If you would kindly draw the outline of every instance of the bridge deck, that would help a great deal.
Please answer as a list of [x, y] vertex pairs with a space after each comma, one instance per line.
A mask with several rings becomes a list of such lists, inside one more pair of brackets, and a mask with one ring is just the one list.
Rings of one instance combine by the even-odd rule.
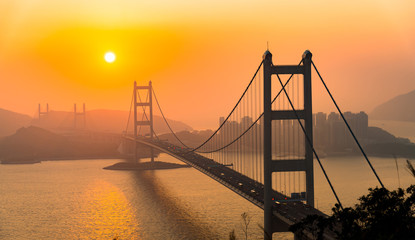
[[[146, 139], [138, 139], [137, 141], [141, 143], [160, 150], [188, 164], [217, 181], [254, 204], [262, 209], [264, 208], [263, 189], [263, 184], [256, 181], [230, 168], [189, 150], [174, 145], [164, 141], [150, 141]], [[273, 213], [279, 223], [275, 228], [279, 231], [288, 231], [288, 227], [298, 222], [308, 215], [318, 214], [317, 215], [327, 216], [324, 213], [300, 201], [295, 201], [279, 202], [275, 201]], [[274, 191], [273, 196], [274, 199], [291, 199], [281, 193]], [[135, 140], [132, 138], [126, 138], [130, 140]]]

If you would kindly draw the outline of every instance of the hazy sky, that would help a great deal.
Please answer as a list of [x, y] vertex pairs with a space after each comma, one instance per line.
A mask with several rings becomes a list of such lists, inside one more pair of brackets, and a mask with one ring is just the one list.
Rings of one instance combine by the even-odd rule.
[[[415, 89], [415, 1], [396, 1], [384, 0], [362, 1], [312, 1], [306, 0], [290, 1], [227, 1], [211, 0], [207, 1], [161, 0], [143, 1], [126, 0], [1, 0], [0, 8], [0, 107], [34, 116], [38, 103], [49, 104], [52, 110], [71, 110], [74, 103], [86, 103], [88, 109], [112, 109], [129, 110], [133, 81], [145, 84], [151, 80], [167, 117], [183, 121], [196, 128], [216, 127], [220, 116], [227, 115], [246, 86], [257, 67], [268, 43], [276, 64], [297, 64], [304, 50], [310, 49], [314, 60], [343, 110], [370, 112], [375, 106], [399, 94], [406, 93]], [[314, 85], [314, 111], [330, 111], [327, 97], [321, 93], [320, 84], [316, 81]], [[109, 64], [104, 61], [104, 53], [111, 50], [117, 55], [116, 62]]]

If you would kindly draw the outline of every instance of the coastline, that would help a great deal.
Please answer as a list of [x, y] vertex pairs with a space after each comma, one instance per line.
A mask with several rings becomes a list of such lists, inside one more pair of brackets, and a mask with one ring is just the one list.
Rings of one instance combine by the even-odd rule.
[[112, 159], [124, 159], [124, 157], [120, 156], [107, 156], [103, 157], [74, 157], [46, 158], [42, 158], [30, 160], [4, 160], [0, 161], [0, 164], [31, 164], [40, 163], [46, 161], [58, 161], [77, 160], [89, 160]]
[[[26, 158], [6, 159], [0, 160], [0, 164], [25, 164], [40, 163], [44, 161], [57, 161], [78, 160], [91, 160], [110, 159], [129, 160], [133, 160], [133, 157], [124, 155], [107, 155], [103, 156], [76, 156], [54, 157], [48, 157], [30, 158]], [[139, 159], [143, 158], [147, 158], [150, 156], [144, 155], [140, 155], [142, 156], [138, 156]]]

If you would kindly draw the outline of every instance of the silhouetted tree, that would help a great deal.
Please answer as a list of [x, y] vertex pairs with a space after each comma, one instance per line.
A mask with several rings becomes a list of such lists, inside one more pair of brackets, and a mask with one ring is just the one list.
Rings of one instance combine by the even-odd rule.
[[[245, 239], [248, 240], [249, 238], [252, 234], [252, 233], [253, 232], [249, 233], [249, 228], [252, 218], [248, 213], [244, 212], [241, 215], [241, 220], [242, 220], [241, 224], [241, 228], [243, 232]], [[234, 228], [230, 233], [229, 231], [229, 240], [237, 240]], [[264, 229], [262, 225], [261, 224], [257, 224], [259, 229], [261, 230], [261, 234], [265, 233], [264, 232]], [[272, 239], [270, 236], [268, 236], [267, 235], [266, 240]]]
[[248, 231], [249, 225], [251, 221], [251, 218], [253, 217], [250, 216], [245, 212], [241, 214], [242, 222], [243, 220], [242, 225], [243, 223], [242, 229], [244, 233], [245, 237], [245, 240], [248, 240]]
[[346, 208], [342, 210], [337, 203], [333, 210], [333, 215], [327, 218], [319, 216], [309, 216], [291, 227], [289, 230], [300, 236], [304, 234], [305, 231], [312, 234], [315, 239], [323, 239], [323, 235], [326, 230], [332, 231], [336, 234], [338, 239], [380, 239], [414, 239], [415, 233], [415, 185], [412, 185], [405, 190], [399, 188], [398, 190], [390, 191], [384, 188], [369, 189], [369, 194], [361, 197], [358, 204], [353, 208]]

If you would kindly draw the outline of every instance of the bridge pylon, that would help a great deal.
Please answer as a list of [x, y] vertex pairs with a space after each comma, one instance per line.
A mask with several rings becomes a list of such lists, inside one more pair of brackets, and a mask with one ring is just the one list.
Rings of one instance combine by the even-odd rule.
[[78, 126], [78, 119], [80, 116], [83, 120], [83, 128], [86, 129], [86, 110], [85, 103], [83, 103], [83, 111], [81, 112], [77, 112], [77, 106], [78, 105], [74, 104], [74, 128], [75, 130]]
[[[267, 50], [263, 56], [264, 104], [264, 169], [264, 223], [265, 239], [271, 239], [273, 233], [279, 230], [277, 220], [273, 218], [273, 209], [274, 203], [272, 199], [272, 192], [273, 188], [272, 181], [272, 176], [273, 172], [283, 172], [300, 171], [305, 172], [306, 188], [306, 203], [314, 208], [314, 188], [313, 157], [312, 142], [313, 138], [312, 117], [311, 67], [311, 62], [312, 54], [308, 50], [303, 53], [301, 65], [273, 65], [272, 58], [272, 54]], [[305, 132], [311, 142], [305, 141], [304, 146], [305, 154], [303, 159], [289, 160], [272, 160], [272, 131], [277, 130], [272, 128], [272, 120], [297, 120], [297, 118], [301, 119], [304, 123]], [[271, 76], [286, 74], [298, 74], [303, 75], [303, 109], [287, 110], [272, 110], [272, 85]]]
[[41, 108], [41, 104], [38, 105], [38, 117], [40, 120], [42, 116], [46, 116], [47, 117], [49, 113], [49, 107], [47, 102], [46, 107], [46, 111], [42, 111]]
[[[134, 91], [133, 95], [134, 101], [134, 130], [135, 148], [134, 153], [135, 151], [135, 161], [139, 160], [138, 159], [138, 141], [139, 135], [138, 126], [149, 126], [149, 131], [150, 131], [149, 135], [151, 142], [154, 138], [153, 123], [153, 118], [152, 95], [152, 83], [150, 80], [148, 86], [137, 86], [136, 80], [134, 83]], [[147, 91], [148, 98], [143, 102], [139, 94], [139, 90]], [[142, 120], [138, 120], [137, 112], [138, 114], [138, 108], [142, 108], [143, 110]], [[154, 149], [150, 147], [151, 162], [154, 162]], [[145, 112], [148, 107], [149, 113], [149, 117]]]

